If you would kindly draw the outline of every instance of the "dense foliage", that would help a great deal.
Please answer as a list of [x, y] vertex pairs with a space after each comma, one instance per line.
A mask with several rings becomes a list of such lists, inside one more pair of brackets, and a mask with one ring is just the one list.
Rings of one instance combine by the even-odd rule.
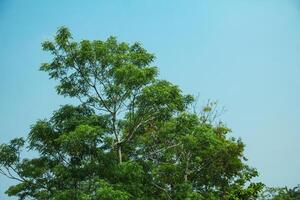
[[[257, 171], [245, 164], [243, 155], [244, 145], [241, 141], [227, 136], [230, 131], [224, 124], [215, 122], [214, 104], [205, 105], [200, 115], [191, 111], [190, 107], [194, 101], [193, 96], [183, 94], [178, 87], [167, 81], [158, 79], [156, 67], [151, 66], [154, 56], [137, 43], [132, 44], [120, 43], [113, 36], [104, 41], [86, 41], [74, 42], [68, 28], [62, 27], [58, 31], [54, 41], [43, 42], [43, 49], [51, 53], [54, 59], [42, 65], [41, 70], [47, 72], [51, 78], [58, 81], [57, 90], [58, 94], [79, 99], [81, 103], [79, 106], [66, 105], [57, 110], [49, 120], [39, 120], [32, 126], [27, 139], [18, 138], [0, 146], [0, 159], [1, 173], [19, 182], [7, 190], [8, 196], [16, 196], [20, 199], [44, 199], [129, 200], [133, 199], [148, 200], [171, 200], [223, 199], [227, 200], [248, 199], [256, 199], [262, 187], [262, 183], [254, 183], [250, 180], [257, 175]], [[39, 154], [33, 158], [21, 158], [20, 153], [24, 147]]]

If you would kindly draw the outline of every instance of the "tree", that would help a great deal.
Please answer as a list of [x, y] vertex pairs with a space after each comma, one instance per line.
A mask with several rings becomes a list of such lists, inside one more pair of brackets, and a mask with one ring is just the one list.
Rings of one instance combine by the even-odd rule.
[[158, 79], [156, 67], [150, 66], [155, 56], [148, 52], [138, 43], [130, 44], [118, 42], [115, 37], [110, 37], [105, 41], [94, 41], [84, 40], [78, 43], [73, 40], [68, 28], [60, 27], [54, 41], [47, 41], [42, 44], [44, 50], [50, 52], [54, 58], [49, 62], [42, 64], [41, 70], [47, 72], [52, 79], [58, 80], [57, 90], [58, 94], [77, 98], [82, 103], [78, 106], [64, 105], [48, 120], [40, 120], [32, 126], [27, 139], [27, 148], [38, 153], [37, 158], [25, 159], [20, 158], [20, 152], [25, 145], [25, 139], [18, 138], [0, 146], [0, 173], [20, 182], [7, 190], [7, 194], [11, 196], [15, 195], [22, 199], [28, 198], [41, 199], [117, 199], [121, 200], [134, 199], [144, 199], [149, 200], [164, 199], [185, 200], [194, 199], [255, 199], [262, 188], [262, 183], [252, 183], [250, 179], [258, 175], [256, 170], [245, 165], [243, 156], [244, 144], [240, 141], [226, 135], [231, 130], [222, 123], [216, 123], [214, 119], [214, 104], [208, 104], [199, 115], [189, 109], [195, 99], [190, 95], [184, 95], [178, 87], [167, 81]]
[[286, 187], [278, 188], [266, 188], [261, 194], [259, 199], [264, 200], [299, 200], [300, 198], [300, 185], [299, 185], [295, 187], [290, 189]]

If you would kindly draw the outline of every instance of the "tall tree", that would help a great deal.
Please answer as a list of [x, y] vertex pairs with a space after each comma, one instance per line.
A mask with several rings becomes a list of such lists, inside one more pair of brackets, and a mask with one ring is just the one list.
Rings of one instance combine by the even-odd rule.
[[38, 157], [30, 159], [22, 159], [19, 153], [26, 142], [20, 137], [0, 146], [0, 159], [1, 173], [20, 182], [7, 190], [7, 195], [15, 195], [22, 199], [28, 198], [43, 199], [117, 199], [121, 200], [134, 199], [172, 199], [176, 200], [187, 199], [255, 199], [262, 187], [262, 183], [250, 183], [251, 178], [257, 176], [256, 170], [245, 165], [243, 154], [244, 146], [242, 141], [226, 137], [230, 130], [222, 123], [214, 123], [214, 104], [208, 104], [200, 115], [190, 111], [190, 107], [194, 100], [191, 95], [184, 95], [178, 87], [167, 81], [158, 79], [156, 67], [151, 66], [154, 56], [137, 43], [132, 44], [120, 43], [113, 36], [104, 41], [94, 41], [84, 40], [80, 42], [74, 42], [68, 28], [63, 27], [58, 30], [54, 40], [43, 42], [43, 49], [51, 53], [54, 58], [48, 63], [42, 64], [41, 70], [47, 72], [51, 78], [58, 80], [57, 91], [61, 95], [78, 98], [82, 104], [78, 106], [67, 105], [62, 107], [48, 120], [40, 120], [32, 127], [27, 139], [29, 149], [39, 153]]

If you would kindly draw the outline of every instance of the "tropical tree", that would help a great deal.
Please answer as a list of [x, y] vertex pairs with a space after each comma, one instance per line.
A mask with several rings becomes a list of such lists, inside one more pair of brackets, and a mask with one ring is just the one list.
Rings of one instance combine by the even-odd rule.
[[[77, 98], [80, 102], [79, 106], [66, 105], [57, 110], [49, 120], [40, 120], [32, 126], [26, 141], [22, 138], [13, 139], [10, 143], [0, 145], [0, 173], [19, 182], [8, 189], [6, 193], [11, 196], [17, 196], [21, 199], [31, 198], [38, 199], [117, 199], [121, 200], [134, 199], [156, 200], [161, 199], [187, 200], [192, 199], [255, 199], [262, 188], [262, 184], [250, 182], [252, 178], [258, 175], [256, 170], [245, 164], [243, 155], [244, 145], [241, 141], [227, 136], [230, 130], [225, 124], [215, 120], [215, 104], [210, 103], [198, 114], [190, 110], [195, 99], [190, 95], [184, 95], [179, 87], [165, 80], [159, 80], [157, 68], [151, 65], [155, 56], [145, 50], [140, 43], [129, 44], [117, 41], [115, 37], [110, 37], [104, 41], [96, 40], [92, 41], [86, 40], [75, 42], [67, 28], [60, 27], [53, 41], [47, 41], [42, 44], [44, 50], [51, 53], [52, 61], [42, 64], [41, 70], [47, 72], [51, 78], [59, 81], [56, 89], [58, 94]], [[25, 145], [29, 150], [39, 153], [35, 158], [23, 158], [19, 155]]]

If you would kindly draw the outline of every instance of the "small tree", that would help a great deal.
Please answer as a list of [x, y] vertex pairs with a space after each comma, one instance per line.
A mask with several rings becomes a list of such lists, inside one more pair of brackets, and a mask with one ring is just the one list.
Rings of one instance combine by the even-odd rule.
[[148, 200], [161, 199], [255, 199], [262, 187], [262, 183], [250, 183], [251, 178], [257, 176], [256, 170], [249, 167], [243, 162], [244, 145], [240, 140], [230, 139], [225, 135], [231, 130], [221, 123], [216, 124], [207, 118], [213, 110], [210, 104], [204, 108], [201, 116], [189, 111], [188, 107], [194, 101], [192, 95], [183, 95], [179, 88], [167, 81], [157, 79], [157, 67], [150, 66], [155, 56], [148, 52], [138, 43], [130, 44], [117, 42], [116, 38], [111, 37], [104, 41], [88, 41], [74, 42], [68, 28], [62, 27], [58, 31], [54, 41], [43, 42], [43, 49], [50, 52], [53, 57], [51, 62], [42, 64], [41, 70], [47, 72], [51, 78], [58, 80], [57, 91], [61, 95], [78, 98], [82, 104], [78, 106], [67, 105], [62, 107], [48, 120], [40, 120], [32, 127], [28, 137], [28, 148], [39, 153], [38, 158], [28, 159], [20, 159], [20, 152], [25, 143], [24, 139], [20, 138], [0, 146], [0, 159], [1, 173], [10, 178], [18, 180], [20, 183], [7, 189], [7, 194], [17, 196], [21, 199], [29, 198], [42, 199], [144, 199]]
[[259, 199], [262, 200], [299, 200], [300, 198], [300, 185], [297, 186], [293, 188], [281, 187], [283, 188], [265, 188], [263, 192], [260, 195]]

